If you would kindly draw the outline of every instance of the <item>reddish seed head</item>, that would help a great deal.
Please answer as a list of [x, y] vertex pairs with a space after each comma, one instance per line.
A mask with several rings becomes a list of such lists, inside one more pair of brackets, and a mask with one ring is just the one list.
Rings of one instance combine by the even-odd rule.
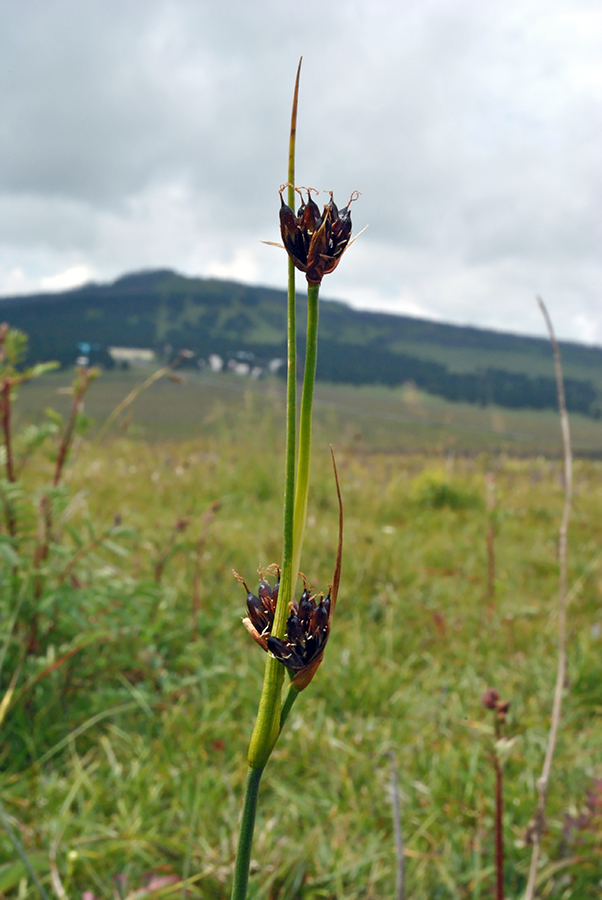
[[511, 705], [511, 701], [505, 701], [501, 699], [498, 691], [492, 688], [488, 688], [482, 695], [482, 702], [485, 708], [496, 711], [497, 713], [497, 718], [502, 722], [504, 722]]
[[497, 705], [500, 698], [499, 693], [494, 688], [489, 688], [483, 693], [482, 698], [482, 702], [484, 707], [492, 710], [497, 709]]
[[296, 216], [291, 208], [284, 203], [283, 197], [284, 185], [280, 189], [281, 204], [280, 213], [280, 224], [283, 243], [296, 268], [305, 273], [309, 284], [320, 284], [324, 275], [334, 271], [348, 246], [352, 227], [349, 205], [360, 195], [357, 191], [353, 192], [347, 205], [342, 211], [338, 210], [331, 192], [330, 200], [325, 206], [321, 214], [317, 205], [311, 198], [311, 189], [308, 189], [308, 200], [302, 203]]

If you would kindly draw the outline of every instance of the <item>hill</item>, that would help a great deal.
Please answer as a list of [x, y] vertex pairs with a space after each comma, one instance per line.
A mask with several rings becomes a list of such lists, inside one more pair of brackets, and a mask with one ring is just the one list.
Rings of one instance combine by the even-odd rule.
[[[184, 347], [193, 351], [197, 362], [213, 355], [227, 361], [243, 360], [260, 369], [285, 354], [286, 303], [284, 291], [214, 279], [188, 278], [166, 269], [124, 275], [111, 284], [90, 284], [67, 292], [0, 298], [0, 318], [28, 333], [30, 340], [29, 362], [54, 359], [71, 366], [87, 344], [93, 360], [110, 366], [109, 346], [152, 348], [161, 356], [169, 356]], [[552, 408], [557, 404], [549, 343], [545, 340], [394, 315], [354, 310], [342, 302], [323, 300], [321, 306], [320, 348], [317, 379], [336, 383], [397, 385], [411, 381], [424, 390], [447, 399], [515, 408]], [[568, 342], [561, 344], [569, 409], [597, 417], [602, 412], [602, 349]], [[304, 327], [304, 297], [298, 297], [300, 335]]]

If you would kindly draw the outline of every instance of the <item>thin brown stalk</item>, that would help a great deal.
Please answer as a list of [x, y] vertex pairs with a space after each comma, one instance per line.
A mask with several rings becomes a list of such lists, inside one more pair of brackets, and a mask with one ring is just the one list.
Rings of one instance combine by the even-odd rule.
[[551, 320], [547, 309], [542, 299], [537, 296], [537, 301], [544, 317], [553, 351], [562, 437], [564, 468], [564, 505], [559, 534], [558, 550], [559, 560], [558, 657], [557, 674], [553, 702], [552, 715], [548, 740], [542, 773], [537, 783], [538, 793], [538, 801], [532, 822], [530, 823], [527, 836], [533, 846], [528, 882], [524, 900], [533, 900], [534, 896], [542, 836], [545, 826], [545, 814], [552, 763], [559, 728], [566, 671], [567, 556], [567, 541], [572, 495], [572, 454], [568, 416], [567, 412], [560, 352]]
[[[33, 583], [34, 609], [30, 620], [27, 644], [27, 653], [36, 652], [38, 644], [38, 627], [39, 621], [38, 604], [42, 596], [45, 584], [45, 579], [41, 572], [42, 566], [49, 556], [53, 522], [52, 500], [45, 493], [40, 500], [38, 533], [33, 558], [34, 579]], [[97, 376], [98, 369], [78, 369], [78, 376], [73, 387], [73, 401], [70, 415], [59, 445], [52, 487], [56, 487], [60, 484], [73, 442], [73, 438], [78, 416], [82, 410], [84, 398], [90, 384]]]
[[65, 465], [67, 461], [73, 440], [73, 436], [78, 416], [82, 410], [84, 398], [86, 392], [92, 379], [96, 376], [97, 370], [82, 369], [80, 372], [80, 377], [74, 387], [73, 402], [71, 412], [60, 443], [56, 464], [53, 484], [56, 488], [60, 483]]
[[503, 830], [503, 769], [496, 751], [493, 758], [496, 780], [495, 807], [495, 836], [496, 878], [496, 900], [504, 900], [504, 853]]
[[188, 516], [177, 520], [173, 527], [167, 540], [154, 565], [154, 580], [156, 584], [160, 584], [163, 574], [166, 565], [172, 555], [178, 534], [184, 532], [190, 523]]
[[6, 452], [6, 474], [7, 480], [11, 483], [15, 482], [14, 464], [12, 448], [11, 427], [11, 394], [13, 383], [11, 378], [4, 378], [2, 385], [1, 393], [2, 399], [2, 424], [5, 448]]
[[391, 761], [391, 773], [392, 777], [391, 786], [391, 797], [393, 816], [395, 843], [396, 865], [396, 900], [404, 900], [405, 896], [405, 853], [401, 823], [401, 817], [399, 797], [397, 765], [394, 753], [392, 751], [390, 755]]
[[32, 560], [33, 578], [33, 588], [34, 606], [30, 620], [26, 645], [28, 654], [36, 652], [38, 648], [38, 637], [39, 615], [38, 604], [42, 596], [45, 584], [45, 579], [41, 569], [49, 554], [52, 524], [52, 508], [51, 501], [47, 494], [43, 494], [39, 502], [38, 519], [38, 531]]
[[[16, 479], [15, 475], [12, 445], [11, 424], [11, 407], [12, 399], [11, 394], [14, 381], [7, 377], [3, 381], [0, 391], [2, 428], [5, 450], [6, 479], [10, 483], [14, 483]], [[5, 511], [6, 525], [8, 533], [12, 538], [16, 537], [17, 531], [17, 524], [11, 499], [5, 498]]]
[[88, 544], [77, 551], [58, 577], [57, 580], [57, 587], [63, 584], [73, 571], [80, 561], [99, 547], [107, 539], [117, 526], [116, 521], [108, 527], [96, 538]]
[[488, 608], [489, 612], [493, 612], [493, 607], [495, 595], [495, 535], [496, 531], [495, 514], [496, 503], [495, 488], [495, 481], [493, 473], [488, 473], [486, 477], [487, 501], [487, 512], [488, 516], [486, 540], [487, 544], [487, 594]]
[[133, 388], [128, 394], [113, 410], [109, 415], [101, 428], [95, 442], [99, 445], [119, 415], [133, 403], [139, 395], [163, 377], [171, 375], [174, 379], [173, 371], [183, 360], [190, 359], [194, 354], [190, 351], [184, 348], [173, 361], [157, 370], [152, 374], [143, 382]]
[[[56, 659], [42, 670], [35, 675], [11, 695], [8, 702], [13, 705], [17, 702], [36, 684], [58, 669], [74, 657], [78, 653], [87, 646], [87, 642], [85, 642], [66, 652]], [[5, 709], [4, 714], [7, 714]]]
[[192, 632], [195, 639], [198, 635], [198, 622], [201, 605], [200, 583], [201, 581], [201, 562], [206, 542], [206, 536], [204, 532], [197, 542], [193, 581], [192, 604]]
[[203, 529], [198, 541], [196, 549], [193, 582], [192, 609], [192, 630], [194, 637], [198, 636], [198, 621], [201, 604], [201, 565], [204, 548], [206, 543], [208, 527], [219, 509], [221, 505], [220, 501], [215, 501], [204, 514], [202, 519]]

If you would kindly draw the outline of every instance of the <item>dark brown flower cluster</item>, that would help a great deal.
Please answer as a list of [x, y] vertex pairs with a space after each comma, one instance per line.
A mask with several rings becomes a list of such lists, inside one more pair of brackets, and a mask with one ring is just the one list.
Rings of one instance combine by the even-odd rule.
[[512, 701], [506, 701], [502, 700], [498, 691], [493, 688], [489, 688], [482, 694], [482, 703], [485, 708], [495, 711], [500, 722], [505, 722]]
[[304, 200], [300, 189], [296, 188], [301, 198], [301, 204], [296, 215], [283, 199], [283, 190], [290, 185], [283, 185], [280, 189], [281, 204], [280, 215], [280, 225], [283, 244], [296, 268], [305, 273], [309, 284], [320, 284], [324, 275], [328, 274], [336, 268], [350, 241], [352, 227], [350, 205], [359, 195], [358, 191], [353, 192], [347, 205], [339, 211], [330, 192], [330, 201], [325, 205], [322, 214], [311, 196], [312, 189], [307, 189], [307, 201]]
[[330, 592], [326, 597], [312, 593], [304, 577], [304, 588], [299, 602], [293, 599], [290, 604], [284, 640], [271, 635], [279, 587], [280, 570], [277, 569], [278, 579], [273, 589], [262, 576], [257, 595], [251, 592], [242, 578], [234, 574], [247, 590], [247, 605], [249, 617], [243, 619], [243, 623], [253, 638], [264, 650], [269, 652], [294, 674], [291, 681], [300, 691], [308, 685], [321, 662], [329, 635], [333, 609]]

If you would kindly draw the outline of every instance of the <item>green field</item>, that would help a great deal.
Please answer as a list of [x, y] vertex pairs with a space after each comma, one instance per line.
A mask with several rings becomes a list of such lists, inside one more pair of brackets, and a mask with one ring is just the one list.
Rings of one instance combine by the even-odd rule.
[[[154, 876], [157, 896], [225, 900], [229, 894], [249, 742], [262, 682], [264, 658], [241, 625], [246, 595], [231, 574], [234, 568], [254, 587], [258, 569], [280, 559], [284, 397], [282, 383], [198, 375], [181, 384], [163, 380], [142, 394], [103, 443], [94, 442], [100, 423], [141, 376], [135, 372], [104, 374], [90, 389], [85, 411], [97, 424], [75, 444], [64, 488], [45, 489], [52, 470], [52, 436], [30, 460], [11, 496], [22, 529], [17, 544], [2, 536], [2, 698], [18, 673], [3, 713], [1, 792], [3, 815], [51, 897], [131, 897]], [[409, 900], [482, 900], [494, 896], [494, 782], [491, 716], [480, 703], [483, 690], [493, 686], [512, 704], [505, 733], [515, 739], [505, 769], [506, 897], [517, 900], [523, 893], [531, 852], [524, 842], [544, 756], [555, 677], [558, 579], [557, 539], [563, 500], [558, 416], [447, 403], [413, 390], [317, 386], [312, 490], [302, 568], [315, 590], [324, 589], [333, 573], [338, 513], [327, 445], [337, 452], [345, 515], [343, 574], [332, 635], [319, 674], [297, 702], [263, 779], [249, 895], [256, 900], [382, 900], [395, 896], [395, 858], [390, 797], [391, 752], [398, 766]], [[602, 544], [602, 422], [576, 416], [571, 421], [576, 452], [574, 503], [569, 535], [569, 669], [560, 736], [552, 773], [538, 897], [598, 899], [602, 866]], [[42, 420], [44, 406], [68, 411], [67, 375], [55, 375], [21, 387], [15, 411], [17, 429]], [[5, 828], [0, 827], [0, 893], [8, 898], [35, 898], [36, 889]], [[486, 474], [497, 486], [495, 596], [487, 599]], [[44, 495], [54, 510], [48, 556], [29, 569], [43, 525]], [[25, 650], [24, 633], [36, 617], [36, 640]], [[9, 635], [11, 616], [24, 623]]]
[[[360, 452], [409, 452], [478, 454], [484, 452], [557, 456], [562, 452], [557, 414], [550, 410], [513, 410], [450, 402], [407, 386], [392, 388], [372, 386], [331, 385], [317, 382], [315, 417], [318, 438]], [[284, 422], [284, 383], [276, 379], [255, 381], [233, 375], [191, 374], [186, 372], [183, 385], [164, 378], [142, 394], [119, 421], [117, 431], [150, 440], [191, 439], [199, 435], [225, 436], [240, 427], [238, 417], [251, 409], [261, 416], [268, 409], [273, 416], [276, 435], [280, 435], [279, 424]], [[67, 412], [71, 400], [66, 390], [70, 382], [70, 373], [60, 372], [22, 386], [18, 405], [17, 422], [40, 421], [47, 406]], [[128, 372], [105, 372], [90, 390], [86, 404], [86, 412], [98, 427], [132, 388], [143, 382], [149, 371], [132, 370]], [[574, 451], [584, 457], [602, 458], [602, 421], [576, 414], [570, 418]]]

